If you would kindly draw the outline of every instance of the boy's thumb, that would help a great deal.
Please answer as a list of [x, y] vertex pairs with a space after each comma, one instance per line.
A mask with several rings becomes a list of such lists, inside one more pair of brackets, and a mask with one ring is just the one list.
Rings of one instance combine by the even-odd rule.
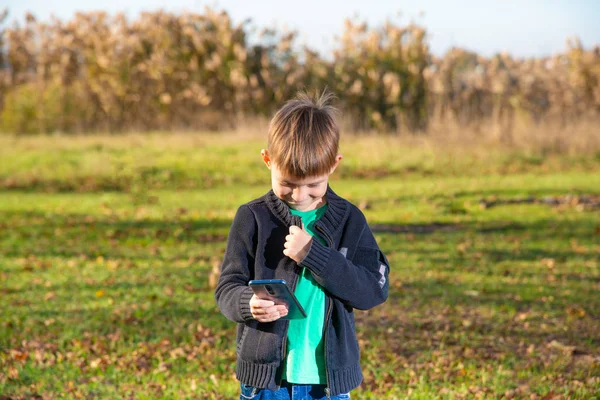
[[303, 222], [301, 222], [300, 226], [295, 225], [291, 225], [289, 230], [290, 234], [293, 234], [297, 232], [295, 231], [301, 231], [299, 230], [306, 231], [305, 226]]

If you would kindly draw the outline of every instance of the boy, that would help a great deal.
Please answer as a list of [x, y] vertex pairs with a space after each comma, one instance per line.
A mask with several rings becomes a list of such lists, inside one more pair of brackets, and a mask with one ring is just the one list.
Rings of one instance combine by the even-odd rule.
[[[237, 322], [237, 364], [236, 375], [241, 384], [241, 399], [348, 399], [350, 391], [360, 385], [362, 379], [359, 351], [354, 324], [353, 309], [366, 310], [384, 302], [387, 298], [389, 263], [379, 248], [359, 208], [333, 193], [327, 181], [343, 157], [338, 153], [339, 131], [334, 119], [335, 109], [328, 104], [331, 95], [324, 93], [314, 101], [304, 93], [287, 103], [276, 113], [269, 126], [268, 147], [261, 151], [262, 159], [271, 172], [272, 190], [262, 197], [239, 207], [233, 222], [215, 295], [220, 310], [228, 319]], [[307, 318], [292, 320], [280, 319], [287, 314], [286, 306], [256, 298], [247, 282], [254, 279], [285, 279], [307, 313]]]

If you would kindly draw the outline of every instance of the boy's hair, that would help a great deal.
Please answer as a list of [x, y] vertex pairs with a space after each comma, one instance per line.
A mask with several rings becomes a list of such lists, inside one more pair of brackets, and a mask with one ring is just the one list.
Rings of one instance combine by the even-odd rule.
[[335, 95], [325, 90], [321, 94], [315, 93], [314, 99], [307, 92], [299, 92], [295, 99], [289, 101], [278, 111], [270, 122], [268, 136], [268, 151], [272, 162], [286, 175], [298, 178], [313, 177], [329, 174], [335, 163], [339, 145], [339, 128], [334, 117], [338, 110], [330, 104]]

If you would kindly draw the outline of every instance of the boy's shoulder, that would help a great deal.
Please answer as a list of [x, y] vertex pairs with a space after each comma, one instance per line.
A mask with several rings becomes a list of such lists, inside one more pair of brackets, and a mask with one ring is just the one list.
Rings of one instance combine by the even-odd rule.
[[365, 219], [364, 215], [361, 209], [351, 201], [341, 196], [336, 193], [329, 187], [327, 194], [330, 203], [335, 202], [338, 207], [345, 208], [349, 217], [359, 217]]
[[336, 229], [349, 229], [352, 231], [361, 232], [368, 224], [365, 216], [360, 208], [351, 201], [339, 195], [329, 187], [327, 193], [328, 207], [332, 210], [329, 220], [333, 222], [332, 228]]
[[274, 194], [271, 190], [265, 194], [259, 197], [242, 204], [238, 208], [238, 213], [243, 212], [241, 213], [259, 214], [263, 212], [267, 212], [273, 207], [268, 203], [272, 203]]
[[267, 193], [259, 197], [249, 201], [241, 205], [240, 207], [246, 207], [253, 208], [262, 206], [266, 206], [268, 198], [267, 198], [270, 192]]

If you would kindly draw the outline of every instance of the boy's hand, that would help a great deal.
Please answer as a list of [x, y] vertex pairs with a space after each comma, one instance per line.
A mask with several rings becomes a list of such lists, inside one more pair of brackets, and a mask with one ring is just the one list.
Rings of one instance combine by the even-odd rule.
[[283, 254], [291, 258], [298, 263], [302, 261], [308, 253], [312, 242], [312, 237], [303, 227], [301, 228], [297, 226], [290, 226], [289, 231], [289, 235], [286, 236], [286, 240], [284, 247]]
[[260, 322], [271, 322], [277, 320], [282, 317], [286, 316], [288, 314], [288, 310], [287, 306], [283, 305], [275, 305], [273, 301], [260, 299], [255, 295], [253, 295], [249, 303], [251, 312], [254, 318]]

